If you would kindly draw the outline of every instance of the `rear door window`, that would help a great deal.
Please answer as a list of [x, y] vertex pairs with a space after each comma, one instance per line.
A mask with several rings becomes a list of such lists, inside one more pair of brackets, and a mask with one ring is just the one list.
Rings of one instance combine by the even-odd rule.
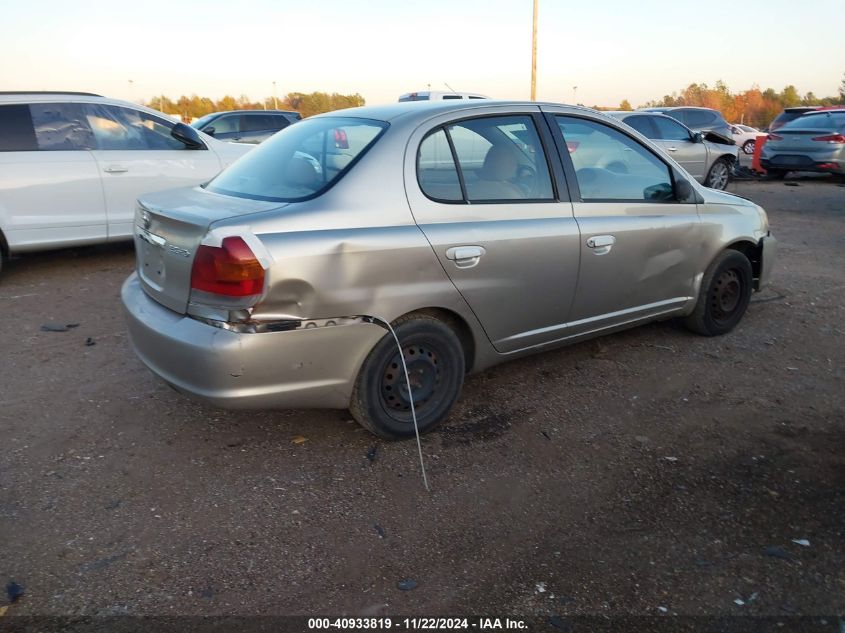
[[687, 112], [687, 120], [684, 122], [691, 127], [697, 127], [709, 125], [715, 122], [719, 117], [713, 112], [702, 110], [691, 110]]
[[443, 129], [439, 129], [425, 138], [421, 144], [417, 156], [417, 175], [421, 190], [430, 198], [439, 201], [461, 201], [463, 197], [459, 177], [447, 136]]
[[627, 117], [624, 120], [625, 123], [639, 132], [648, 138], [653, 139], [658, 138], [656, 129], [653, 122], [653, 117], [646, 115], [636, 115]]
[[526, 115], [486, 117], [457, 122], [446, 127], [454, 147], [468, 200], [472, 202], [486, 202], [516, 200], [552, 200], [554, 196], [549, 170], [544, 151], [532, 118]]
[[63, 103], [39, 103], [30, 105], [33, 126], [39, 149], [51, 151], [73, 151], [94, 149], [95, 143], [91, 128], [86, 120], [81, 104]]
[[642, 145], [619, 130], [592, 120], [561, 115], [555, 117], [566, 144], [568, 156], [572, 163], [582, 200], [586, 202], [605, 201], [663, 201], [674, 200], [674, 192], [669, 167]]
[[246, 115], [243, 115], [241, 121], [241, 132], [266, 131], [274, 129], [278, 129], [273, 125], [276, 118], [271, 115], [255, 114], [250, 114]]

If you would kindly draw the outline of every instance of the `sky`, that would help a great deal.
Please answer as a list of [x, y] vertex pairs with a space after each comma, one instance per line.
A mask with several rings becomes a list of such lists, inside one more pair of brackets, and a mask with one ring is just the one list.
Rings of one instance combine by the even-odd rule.
[[[318, 91], [361, 94], [371, 104], [395, 101], [401, 93], [429, 89], [479, 92], [495, 98], [528, 99], [530, 95], [532, 0], [272, 0], [150, 0], [129, 3], [79, 0], [0, 0], [0, 90], [76, 90], [138, 101], [161, 93], [171, 98], [194, 93], [215, 98], [228, 94], [260, 100], [275, 94]], [[537, 94], [539, 100], [615, 107], [625, 98], [636, 107], [697, 82], [713, 86], [720, 78], [732, 91], [795, 85], [802, 95], [810, 90], [817, 96], [835, 96], [845, 73], [845, 0], [814, 0], [809, 4], [786, 0], [750, 0], [711, 4], [682, 0], [539, 0]]]

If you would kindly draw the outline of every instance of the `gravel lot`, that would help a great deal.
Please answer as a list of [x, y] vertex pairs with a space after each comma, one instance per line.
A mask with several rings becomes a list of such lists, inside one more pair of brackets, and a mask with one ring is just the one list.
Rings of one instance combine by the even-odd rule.
[[[830, 182], [803, 180], [793, 187], [777, 182], [738, 183], [730, 188], [765, 206], [780, 244], [773, 285], [755, 298], [737, 331], [719, 339], [696, 338], [672, 322], [656, 324], [504, 365], [469, 379], [458, 406], [443, 428], [423, 440], [432, 493], [422, 489], [414, 443], [385, 443], [369, 435], [339, 411], [226, 412], [195, 403], [168, 388], [144, 368], [129, 349], [117, 294], [133, 263], [130, 244], [24, 256], [7, 264], [0, 282], [0, 426], [0, 582], [16, 581], [25, 591], [6, 614], [390, 614], [654, 615], [845, 614], [845, 188]], [[79, 325], [65, 332], [41, 332], [44, 323]], [[411, 592], [397, 588], [407, 578], [418, 584]]]

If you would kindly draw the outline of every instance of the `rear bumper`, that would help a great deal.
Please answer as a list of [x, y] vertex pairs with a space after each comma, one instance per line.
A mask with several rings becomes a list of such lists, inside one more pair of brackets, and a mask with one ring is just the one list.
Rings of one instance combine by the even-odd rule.
[[225, 408], [344, 408], [348, 406], [355, 378], [366, 356], [375, 344], [386, 332], [379, 326], [365, 323], [279, 332], [239, 333], [214, 327], [168, 309], [147, 297], [134, 272], [123, 284], [121, 294], [131, 343], [139, 358], [155, 373], [178, 390]]
[[762, 157], [760, 163], [764, 169], [769, 170], [801, 171], [806, 172], [831, 173], [845, 173], [845, 159], [834, 157], [829, 158], [814, 156], [792, 154], [787, 155], [774, 155], [770, 157]]

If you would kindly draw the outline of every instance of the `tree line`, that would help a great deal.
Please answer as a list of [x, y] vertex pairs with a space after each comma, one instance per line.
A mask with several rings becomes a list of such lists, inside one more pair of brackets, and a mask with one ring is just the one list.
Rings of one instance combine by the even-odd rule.
[[[845, 105], [845, 76], [836, 96], [818, 97], [810, 91], [801, 95], [794, 85], [788, 85], [779, 92], [771, 88], [762, 91], [757, 85], [742, 92], [734, 93], [720, 80], [712, 88], [704, 83], [700, 84], [694, 83], [680, 91], [646, 103], [644, 107], [697, 106], [712, 108], [720, 111], [729, 123], [741, 123], [760, 128], [766, 127], [784, 108], [799, 106], [826, 106]], [[623, 100], [618, 109], [629, 110], [634, 109], [627, 100]]]
[[190, 96], [183, 95], [174, 100], [160, 94], [141, 103], [156, 110], [181, 117], [183, 121], [188, 122], [213, 112], [247, 109], [259, 110], [270, 109], [290, 110], [299, 112], [302, 118], [325, 112], [365, 105], [365, 99], [359, 94], [345, 95], [336, 93], [314, 92], [309, 94], [293, 92], [279, 98], [267, 97], [259, 101], [250, 100], [245, 94], [237, 98], [228, 95], [216, 100], [194, 94]]

